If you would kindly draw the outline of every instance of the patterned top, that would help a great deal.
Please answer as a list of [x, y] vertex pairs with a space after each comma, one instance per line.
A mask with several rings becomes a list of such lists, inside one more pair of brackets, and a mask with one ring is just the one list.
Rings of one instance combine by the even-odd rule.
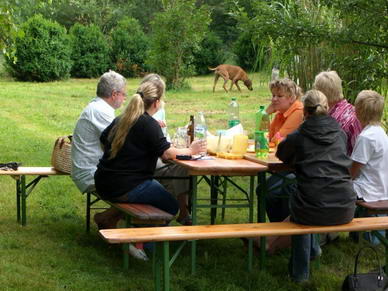
[[348, 102], [344, 99], [337, 103], [330, 109], [329, 114], [332, 117], [339, 123], [341, 127], [347, 135], [347, 154], [350, 156], [353, 150], [357, 136], [359, 135], [362, 130], [361, 124], [360, 123], [356, 116], [355, 109], [353, 105]]

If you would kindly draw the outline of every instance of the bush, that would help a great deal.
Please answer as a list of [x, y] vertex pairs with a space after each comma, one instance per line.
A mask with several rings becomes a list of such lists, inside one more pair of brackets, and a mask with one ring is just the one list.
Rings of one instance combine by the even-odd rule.
[[146, 70], [145, 61], [149, 44], [148, 38], [143, 32], [139, 23], [135, 18], [126, 18], [119, 22], [117, 26], [113, 29], [111, 34], [112, 40], [111, 60], [113, 64], [114, 69], [126, 77], [137, 77]]
[[70, 56], [71, 52], [69, 40], [65, 28], [54, 22], [44, 19], [40, 14], [31, 18], [21, 25], [22, 33], [17, 36], [15, 40], [15, 55], [7, 58], [7, 63], [11, 74], [18, 79], [24, 81], [48, 81], [57, 80], [69, 77], [69, 73], [71, 68], [71, 63]]
[[226, 54], [222, 40], [213, 32], [209, 32], [200, 44], [200, 49], [194, 53], [194, 63], [196, 72], [201, 75], [210, 73], [208, 67], [215, 67], [225, 62], [226, 58]]
[[264, 63], [265, 57], [259, 49], [258, 45], [253, 40], [253, 34], [249, 32], [242, 32], [239, 37], [236, 41], [234, 45], [234, 52], [237, 56], [237, 64], [245, 69], [249, 71], [256, 71], [261, 70], [260, 65]]
[[73, 60], [73, 66], [70, 74], [74, 77], [82, 77], [87, 78], [99, 76], [109, 68], [109, 49], [108, 42], [98, 26], [94, 25], [87, 26], [77, 23], [70, 29], [70, 33], [72, 49], [71, 59]]
[[185, 79], [193, 74], [194, 70], [193, 61], [194, 57], [193, 53], [198, 50], [200, 44], [208, 31], [208, 25], [210, 21], [209, 9], [205, 6], [197, 8], [195, 0], [177, 1], [166, 1], [166, 10], [156, 14], [152, 24], [152, 32], [149, 52], [147, 61], [154, 71], [162, 75], [166, 78], [166, 85], [167, 89], [178, 89], [186, 86]]

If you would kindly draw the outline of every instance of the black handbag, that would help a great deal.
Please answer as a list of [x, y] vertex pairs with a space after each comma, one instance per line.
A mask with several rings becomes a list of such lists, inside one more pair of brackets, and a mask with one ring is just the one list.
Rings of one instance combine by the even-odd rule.
[[[347, 275], [343, 283], [342, 288], [343, 291], [370, 291], [387, 290], [388, 280], [387, 276], [382, 269], [380, 263], [378, 255], [375, 249], [370, 246], [366, 246], [368, 247], [361, 248], [357, 254], [355, 261], [354, 272], [355, 273]], [[377, 260], [378, 266], [378, 270], [374, 272], [364, 273], [357, 273], [358, 262], [361, 252], [366, 249], [372, 249], [375, 254]]]

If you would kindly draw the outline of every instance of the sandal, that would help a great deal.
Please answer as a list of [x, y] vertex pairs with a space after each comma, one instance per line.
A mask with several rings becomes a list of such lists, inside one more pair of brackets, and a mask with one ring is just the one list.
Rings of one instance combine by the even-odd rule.
[[192, 217], [189, 215], [181, 219], [177, 219], [176, 221], [180, 224], [186, 226], [191, 226], [193, 224], [192, 221]]

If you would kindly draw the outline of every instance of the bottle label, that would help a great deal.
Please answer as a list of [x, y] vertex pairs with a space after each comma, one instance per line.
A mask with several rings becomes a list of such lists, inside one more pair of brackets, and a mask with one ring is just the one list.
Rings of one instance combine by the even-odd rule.
[[199, 139], [204, 139], [206, 135], [206, 129], [202, 126], [196, 126], [195, 129], [195, 137]]
[[241, 123], [240, 122], [239, 120], [229, 120], [228, 123], [228, 128], [231, 128]]

